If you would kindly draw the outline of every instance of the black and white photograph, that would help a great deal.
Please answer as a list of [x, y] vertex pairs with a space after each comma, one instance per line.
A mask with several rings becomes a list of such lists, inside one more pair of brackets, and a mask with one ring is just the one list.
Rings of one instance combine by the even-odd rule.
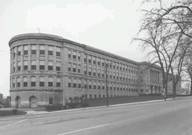
[[192, 0], [0, 0], [0, 60], [2, 65], [0, 68], [0, 135], [192, 135]]

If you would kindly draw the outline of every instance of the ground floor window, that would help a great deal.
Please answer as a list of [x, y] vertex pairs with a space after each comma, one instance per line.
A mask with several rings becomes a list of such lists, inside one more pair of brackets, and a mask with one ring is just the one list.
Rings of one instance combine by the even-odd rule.
[[53, 104], [53, 98], [51, 97], [49, 97], [49, 104]]

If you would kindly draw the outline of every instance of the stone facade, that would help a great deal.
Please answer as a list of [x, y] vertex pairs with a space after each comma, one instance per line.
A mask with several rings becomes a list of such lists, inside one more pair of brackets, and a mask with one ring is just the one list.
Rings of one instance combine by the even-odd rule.
[[106, 92], [106, 88], [108, 88], [109, 97], [126, 96], [137, 96], [141, 94], [158, 94], [161, 90], [161, 76], [159, 68], [158, 66], [149, 67], [146, 62], [139, 63], [104, 51], [82, 44], [71, 41], [58, 36], [40, 33], [31, 33], [25, 34], [18, 35], [12, 38], [9, 43], [11, 55], [10, 76], [10, 84], [11, 102], [12, 106], [21, 107], [33, 107], [47, 105], [57, 105], [59, 104], [64, 105], [77, 99], [82, 98], [92, 99], [99, 98], [104, 98], [107, 96]]

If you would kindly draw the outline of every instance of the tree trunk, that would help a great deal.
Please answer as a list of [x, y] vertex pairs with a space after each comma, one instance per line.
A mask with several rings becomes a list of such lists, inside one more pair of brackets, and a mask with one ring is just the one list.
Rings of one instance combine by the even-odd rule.
[[191, 80], [190, 93], [191, 96], [192, 94], [192, 76], [190, 76]]

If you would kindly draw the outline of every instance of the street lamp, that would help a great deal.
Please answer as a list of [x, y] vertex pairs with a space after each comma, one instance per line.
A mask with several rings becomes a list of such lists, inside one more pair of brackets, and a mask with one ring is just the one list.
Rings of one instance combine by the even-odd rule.
[[109, 106], [109, 99], [108, 86], [108, 73], [107, 75], [108, 69], [108, 64], [106, 62], [105, 66], [106, 72], [105, 70], [106, 74], [106, 81], [105, 79], [106, 83], [106, 106]]

